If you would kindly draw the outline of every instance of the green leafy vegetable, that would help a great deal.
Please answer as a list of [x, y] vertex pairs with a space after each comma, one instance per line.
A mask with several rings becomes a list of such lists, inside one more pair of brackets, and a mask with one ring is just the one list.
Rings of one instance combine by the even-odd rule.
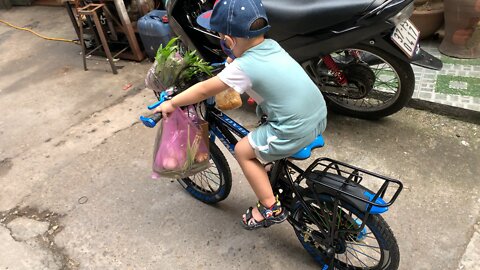
[[156, 62], [155, 74], [164, 86], [169, 87], [189, 82], [195, 75], [205, 74], [212, 77], [212, 68], [209, 63], [200, 58], [196, 53], [196, 51], [187, 51], [181, 56], [179, 44], [178, 43], [179, 37], [174, 37], [165, 46], [161, 45], [158, 50], [155, 58]]

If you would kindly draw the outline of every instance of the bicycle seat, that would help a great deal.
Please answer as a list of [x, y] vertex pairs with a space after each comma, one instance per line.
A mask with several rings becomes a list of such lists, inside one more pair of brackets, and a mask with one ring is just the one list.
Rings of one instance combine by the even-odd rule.
[[287, 32], [297, 34], [304, 34], [329, 27], [351, 19], [382, 4], [385, 0], [294, 0], [262, 0], [264, 5], [273, 31]]
[[322, 136], [323, 135], [319, 135], [313, 142], [290, 157], [291, 158], [299, 160], [303, 160], [309, 158], [311, 155], [311, 151], [316, 148], [323, 147], [324, 145], [324, 140]]

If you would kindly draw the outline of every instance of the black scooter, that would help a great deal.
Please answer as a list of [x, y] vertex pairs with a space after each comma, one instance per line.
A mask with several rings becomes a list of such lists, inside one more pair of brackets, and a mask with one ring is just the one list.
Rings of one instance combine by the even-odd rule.
[[[370, 119], [377, 119], [393, 114], [405, 106], [413, 94], [415, 83], [415, 77], [410, 64], [440, 70], [443, 62], [421, 49], [418, 42], [419, 32], [408, 19], [413, 11], [413, 0], [263, 0], [272, 28], [266, 36], [278, 41], [285, 50], [303, 66], [329, 102], [329, 106], [339, 112], [356, 117]], [[172, 29], [190, 49], [196, 49], [207, 62], [220, 62], [226, 58], [220, 47], [218, 34], [202, 28], [196, 22], [196, 18], [202, 13], [213, 8], [214, 0], [170, 0], [166, 5]]]

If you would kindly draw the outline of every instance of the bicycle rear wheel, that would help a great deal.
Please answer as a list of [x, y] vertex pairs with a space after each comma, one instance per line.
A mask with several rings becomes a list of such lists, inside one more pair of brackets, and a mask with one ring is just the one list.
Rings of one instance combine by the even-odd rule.
[[209, 149], [210, 151], [210, 159], [211, 167], [208, 169], [187, 178], [178, 179], [178, 181], [192, 196], [201, 201], [210, 204], [216, 203], [227, 198], [231, 190], [232, 180], [231, 171], [228, 162], [223, 154], [216, 144], [210, 143]]
[[[357, 233], [343, 233], [339, 232], [334, 242], [334, 248], [335, 252], [333, 266], [327, 269], [372, 269], [391, 270], [398, 269], [400, 256], [398, 246], [393, 233], [383, 218], [379, 215], [370, 215], [366, 221], [364, 229]], [[327, 248], [322, 240], [327, 239], [321, 231], [342, 230], [350, 230], [359, 228], [364, 215], [353, 207], [341, 201], [341, 206], [334, 210], [333, 197], [326, 195], [318, 195], [319, 200], [311, 199], [316, 197], [307, 195], [304, 199], [308, 205], [310, 212], [316, 217], [312, 218], [305, 210], [302, 204], [298, 201], [293, 210], [291, 217], [298, 224], [302, 224], [301, 230], [294, 227], [297, 237], [301, 243], [314, 259], [322, 265], [325, 265], [327, 256]], [[340, 218], [338, 222], [335, 223], [333, 229], [331, 223], [332, 217], [335, 210]], [[314, 218], [320, 221], [322, 228], [318, 228], [313, 221]]]

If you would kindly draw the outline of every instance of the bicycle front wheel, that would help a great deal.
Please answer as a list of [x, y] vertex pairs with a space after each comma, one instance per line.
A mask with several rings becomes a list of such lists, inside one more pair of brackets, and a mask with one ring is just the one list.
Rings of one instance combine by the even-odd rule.
[[195, 198], [203, 202], [210, 204], [214, 204], [227, 198], [231, 190], [232, 182], [231, 170], [225, 157], [221, 151], [215, 143], [210, 143], [209, 149], [210, 151], [210, 160], [211, 166], [206, 170], [189, 177], [188, 178], [178, 179], [178, 181], [185, 189], [188, 192]]
[[[364, 215], [353, 207], [342, 202], [340, 206], [334, 209], [333, 198], [325, 195], [319, 195], [315, 201], [311, 195], [304, 198], [310, 211], [306, 211], [301, 203], [297, 202], [291, 216], [297, 224], [302, 224], [302, 229], [294, 229], [299, 240], [304, 247], [316, 261], [322, 265], [326, 265], [327, 251], [324, 240], [327, 236], [323, 232], [337, 231], [336, 237], [333, 248], [335, 253], [333, 262], [328, 269], [346, 269], [393, 270], [398, 269], [400, 257], [398, 246], [393, 233], [383, 218], [379, 215], [370, 215], [366, 221], [364, 229], [357, 233], [343, 233], [341, 232], [359, 228]], [[340, 218], [332, 227], [332, 221], [335, 210]], [[322, 228], [318, 228], [313, 221], [314, 219], [320, 222]], [[308, 213], [309, 212], [314, 215], [313, 219]]]

